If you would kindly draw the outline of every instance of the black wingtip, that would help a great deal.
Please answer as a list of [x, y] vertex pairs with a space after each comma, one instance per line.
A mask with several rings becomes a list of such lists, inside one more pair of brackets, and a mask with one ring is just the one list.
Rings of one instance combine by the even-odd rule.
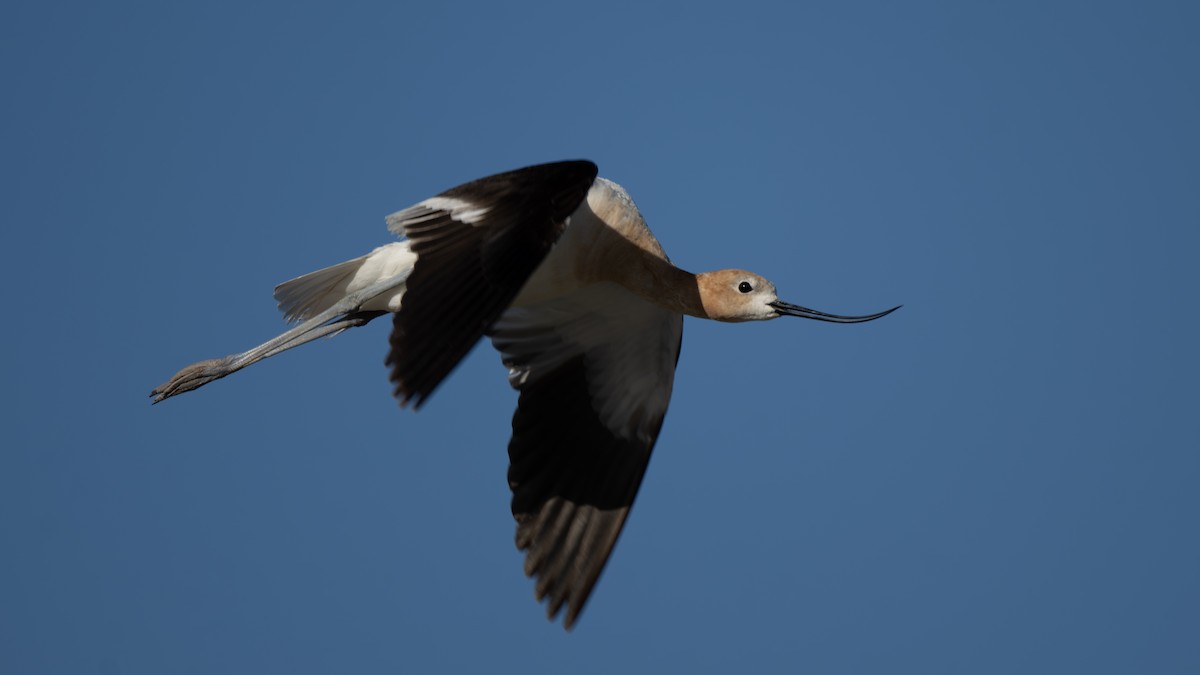
[[407, 282], [403, 308], [395, 314], [388, 359], [396, 395], [404, 405], [419, 408], [508, 306], [562, 234], [568, 218], [586, 198], [599, 169], [589, 160], [569, 160], [526, 167], [482, 178], [454, 187], [438, 195], [468, 202], [479, 213], [468, 223], [442, 209], [422, 212], [418, 221], [399, 219], [390, 226], [404, 230], [418, 259]]

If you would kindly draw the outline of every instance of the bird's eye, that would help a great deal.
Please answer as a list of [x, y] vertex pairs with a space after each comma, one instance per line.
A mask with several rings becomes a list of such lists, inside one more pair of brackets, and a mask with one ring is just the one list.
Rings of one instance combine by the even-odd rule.
[[742, 281], [738, 286], [739, 292], [744, 293], [750, 293], [753, 289], [752, 285], [746, 281]]

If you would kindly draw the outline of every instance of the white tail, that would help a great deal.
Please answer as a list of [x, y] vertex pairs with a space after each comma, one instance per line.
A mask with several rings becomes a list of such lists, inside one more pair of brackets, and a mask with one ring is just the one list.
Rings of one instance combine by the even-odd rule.
[[[410, 249], [407, 240], [378, 247], [369, 254], [319, 270], [304, 275], [280, 284], [275, 288], [274, 296], [287, 321], [294, 322], [311, 318], [332, 307], [350, 294], [386, 279], [410, 274], [417, 256]], [[406, 286], [400, 285], [389, 292], [362, 304], [362, 310], [381, 310], [394, 312], [398, 310]]]

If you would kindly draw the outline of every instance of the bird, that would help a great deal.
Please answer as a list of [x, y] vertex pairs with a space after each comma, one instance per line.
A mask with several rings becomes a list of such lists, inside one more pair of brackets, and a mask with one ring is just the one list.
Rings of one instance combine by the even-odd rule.
[[829, 314], [779, 300], [775, 286], [760, 275], [735, 268], [691, 274], [671, 262], [626, 190], [601, 176], [591, 160], [568, 160], [530, 166], [469, 181], [386, 217], [388, 229], [399, 238], [365, 255], [279, 284], [273, 294], [291, 329], [248, 351], [190, 364], [150, 393], [154, 403], [191, 391], [266, 358], [392, 314], [387, 364], [399, 405], [419, 409], [468, 352], [486, 336], [498, 351], [518, 397], [508, 448], [516, 549], [524, 552], [524, 573], [535, 580], [535, 597], [553, 623], [561, 612], [566, 630], [573, 628], [612, 552], [640, 486], [666, 414], [681, 346], [684, 315], [729, 323], [799, 317], [833, 323], [862, 323], [884, 317], [900, 307], [858, 317]]

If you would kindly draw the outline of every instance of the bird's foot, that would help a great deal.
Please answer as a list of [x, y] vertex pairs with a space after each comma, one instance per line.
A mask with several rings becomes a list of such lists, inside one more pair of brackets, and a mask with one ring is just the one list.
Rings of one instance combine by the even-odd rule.
[[173, 396], [196, 389], [208, 383], [226, 376], [235, 370], [230, 367], [229, 357], [224, 357], [197, 362], [183, 368], [167, 381], [153, 390], [150, 395], [155, 404]]

